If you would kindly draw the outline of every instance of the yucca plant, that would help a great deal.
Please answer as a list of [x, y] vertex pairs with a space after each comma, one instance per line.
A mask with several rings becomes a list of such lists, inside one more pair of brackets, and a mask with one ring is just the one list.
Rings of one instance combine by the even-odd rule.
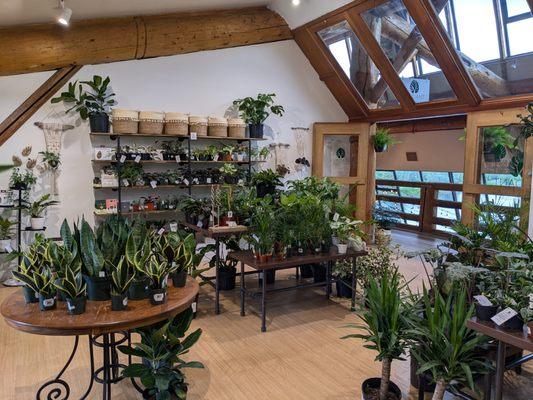
[[487, 373], [490, 369], [487, 363], [485, 355], [477, 350], [478, 346], [484, 344], [488, 339], [467, 327], [467, 321], [474, 315], [474, 305], [468, 305], [465, 289], [458, 285], [446, 299], [437, 291], [432, 298], [424, 287], [422, 301], [424, 308], [424, 318], [413, 316], [410, 320], [411, 328], [408, 333], [412, 338], [411, 354], [415, 357], [419, 364], [418, 374], [429, 373], [437, 385], [432, 400], [442, 400], [445, 392], [451, 382], [464, 384], [475, 391], [474, 375]]
[[375, 391], [379, 386], [379, 400], [387, 400], [390, 392], [402, 397], [399, 389], [394, 383], [390, 382], [391, 366], [393, 360], [401, 360], [407, 345], [407, 331], [409, 327], [405, 317], [411, 312], [404, 299], [404, 292], [407, 286], [402, 280], [397, 268], [392, 270], [385, 270], [380, 277], [369, 277], [369, 286], [366, 291], [366, 298], [367, 308], [362, 308], [359, 314], [365, 325], [351, 324], [347, 326], [364, 330], [365, 333], [348, 335], [342, 338], [357, 338], [369, 342], [364, 347], [377, 351], [376, 360], [382, 362], [382, 374], [378, 387], [376, 379], [369, 379], [363, 383], [363, 394], [370, 389]]

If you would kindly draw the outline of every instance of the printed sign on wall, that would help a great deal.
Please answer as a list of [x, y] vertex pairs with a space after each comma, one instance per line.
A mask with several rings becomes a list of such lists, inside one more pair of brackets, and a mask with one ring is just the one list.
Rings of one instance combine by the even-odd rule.
[[428, 79], [408, 78], [402, 78], [402, 81], [416, 103], [429, 102], [430, 86], [430, 82]]

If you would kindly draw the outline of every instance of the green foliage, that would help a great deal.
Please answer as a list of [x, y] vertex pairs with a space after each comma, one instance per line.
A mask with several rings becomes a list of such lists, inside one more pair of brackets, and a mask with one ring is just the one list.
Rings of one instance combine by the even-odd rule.
[[43, 217], [46, 210], [49, 207], [59, 204], [59, 201], [54, 200], [50, 200], [51, 196], [50, 193], [42, 196], [38, 199], [32, 202], [22, 199], [22, 209], [26, 210], [29, 215], [33, 218], [38, 218]]
[[44, 257], [49, 267], [56, 273], [57, 277], [61, 278], [65, 277], [67, 269], [70, 269], [77, 272], [81, 270], [81, 260], [78, 253], [77, 243], [73, 242], [68, 248], [65, 244], [61, 245], [51, 241], [47, 243], [45, 250]]
[[227, 176], [231, 176], [232, 177], [237, 175], [238, 171], [237, 167], [234, 165], [229, 163], [225, 163], [219, 170], [221, 173]]
[[361, 284], [362, 287], [369, 287], [369, 276], [382, 276], [393, 270], [397, 269], [397, 262], [402, 255], [402, 253], [399, 245], [391, 245], [390, 237], [378, 234], [376, 237], [376, 246], [369, 249], [367, 256], [360, 257], [357, 262], [356, 277]]
[[265, 198], [260, 201], [256, 207], [251, 217], [250, 224], [250, 229], [251, 233], [248, 237], [248, 241], [252, 244], [256, 253], [263, 255], [267, 255], [272, 253], [275, 241], [275, 232], [272, 228], [272, 222], [275, 218], [275, 211], [271, 198]]
[[533, 134], [533, 103], [529, 103], [526, 108], [528, 114], [524, 115], [518, 115], [521, 121], [520, 126], [520, 135], [514, 140], [513, 147], [511, 151], [513, 155], [509, 165], [510, 172], [513, 176], [517, 177], [522, 175], [524, 159], [524, 153], [521, 148], [520, 143], [524, 141], [528, 138]]
[[7, 218], [0, 216], [0, 240], [7, 240], [12, 238], [13, 236], [13, 229], [17, 224], [17, 222], [13, 221], [12, 221], [8, 218]]
[[110, 77], [104, 79], [98, 75], [94, 75], [92, 81], [81, 81], [78, 85], [78, 81], [72, 82], [68, 84], [68, 88], [66, 92], [62, 92], [58, 97], [52, 98], [51, 103], [57, 103], [62, 102], [66, 103], [71, 107], [66, 110], [67, 114], [73, 110], [79, 113], [81, 118], [85, 120], [91, 115], [104, 114], [108, 112], [109, 107], [117, 104], [113, 98], [115, 94], [109, 91]]
[[170, 264], [166, 261], [160, 261], [157, 257], [153, 256], [148, 260], [148, 264], [146, 268], [145, 273], [151, 281], [151, 289], [161, 289], [166, 287], [168, 275], [175, 271], [177, 267], [174, 265]]
[[53, 152], [45, 151], [39, 152], [39, 154], [43, 156], [43, 161], [50, 169], [55, 170], [58, 168], [61, 163], [59, 155]]
[[24, 172], [21, 172], [20, 168], [14, 168], [10, 177], [9, 185], [11, 188], [15, 188], [22, 187], [26, 189], [30, 189], [37, 181], [37, 179], [31, 170], [26, 169]]
[[135, 271], [125, 259], [125, 256], [122, 256], [119, 260], [117, 264], [115, 264], [107, 260], [106, 259], [106, 263], [112, 279], [111, 282], [111, 289], [113, 295], [121, 295], [127, 292], [129, 288], [135, 279]]
[[105, 260], [110, 261], [113, 265], [117, 265], [122, 256], [125, 254], [126, 243], [132, 229], [131, 223], [128, 219], [118, 215], [112, 215], [108, 217], [101, 223], [96, 231], [96, 242]]
[[54, 283], [54, 276], [50, 268], [46, 267], [40, 269], [36, 266], [28, 267], [22, 264], [17, 270], [13, 271], [13, 275], [16, 280], [23, 283], [37, 293], [46, 298], [50, 298], [55, 294], [56, 290]]
[[100, 272], [104, 270], [105, 262], [105, 258], [99, 246], [94, 233], [92, 229], [85, 219], [82, 218], [80, 230], [75, 226], [76, 235], [78, 238], [77, 242], [79, 243], [80, 252], [82, 263], [82, 269], [85, 274], [92, 277], [98, 277]]
[[233, 104], [238, 107], [241, 117], [249, 124], [262, 124], [268, 117], [272, 113], [281, 117], [285, 111], [282, 105], [274, 105], [274, 97], [277, 96], [273, 93], [271, 94], [258, 94], [257, 98], [249, 97], [242, 99], [235, 100]]
[[331, 221], [330, 225], [333, 235], [336, 236], [341, 244], [348, 244], [349, 239], [353, 237], [361, 237], [365, 235], [361, 228], [362, 221], [353, 220], [349, 218], [345, 217], [341, 217], [336, 221]]
[[263, 170], [252, 174], [251, 183], [252, 185], [256, 185], [274, 186], [274, 187], [282, 185], [281, 178], [276, 172], [270, 169], [266, 169], [268, 170]]
[[86, 293], [86, 285], [83, 280], [80, 268], [76, 269], [71, 267], [66, 267], [64, 276], [58, 281], [54, 284], [57, 289], [67, 298], [72, 300], [76, 300], [80, 298], [85, 297]]
[[372, 136], [372, 142], [374, 146], [378, 148], [382, 148], [386, 146], [391, 146], [400, 143], [400, 142], [394, 139], [387, 129], [377, 129], [375, 133], [376, 134]]

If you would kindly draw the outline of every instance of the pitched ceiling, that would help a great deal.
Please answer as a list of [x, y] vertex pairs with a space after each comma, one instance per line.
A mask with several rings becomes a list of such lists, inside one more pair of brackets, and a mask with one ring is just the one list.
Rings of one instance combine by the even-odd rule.
[[[190, 11], [198, 11], [267, 5], [285, 18], [291, 28], [295, 28], [343, 5], [350, 2], [350, 0], [301, 0], [301, 5], [297, 7], [293, 6], [291, 0], [156, 0], [65, 0], [66, 5], [73, 10], [73, 21], [81, 19], [124, 16], [157, 14], [164, 13]], [[52, 22], [58, 11], [59, 0], [0, 0], [0, 26]]]

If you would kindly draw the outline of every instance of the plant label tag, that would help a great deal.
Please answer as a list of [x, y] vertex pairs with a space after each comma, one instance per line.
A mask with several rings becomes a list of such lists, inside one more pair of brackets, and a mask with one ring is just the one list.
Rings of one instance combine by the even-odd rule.
[[138, 154], [135, 158], [135, 163], [139, 163], [141, 160], [141, 156], [139, 155]]
[[8, 253], [14, 252], [13, 251], [13, 250], [11, 246], [11, 244], [9, 244], [5, 246], [4, 250]]
[[126, 157], [125, 155], [121, 155], [120, 160], [119, 159], [120, 163], [124, 163], [126, 161]]
[[127, 306], [128, 302], [128, 297], [125, 297], [122, 302], [123, 306]]
[[238, 224], [234, 221], [228, 221], [227, 223], [229, 227], [236, 227], [237, 225]]
[[163, 293], [158, 293], [153, 295], [153, 299], [157, 302], [162, 302], [164, 300], [165, 294]]
[[214, 225], [214, 216], [212, 215], [210, 215], [209, 219], [211, 224], [212, 222]]
[[176, 162], [179, 163], [181, 162], [181, 158], [180, 155], [176, 155], [175, 158]]
[[37, 299], [39, 297], [39, 293], [38, 292], [34, 292], [34, 295]]
[[193, 184], [199, 184], [199, 179], [197, 178], [193, 178]]
[[214, 154], [213, 161], [215, 161], [215, 162], [219, 160], [219, 156], [217, 153], [215, 156]]
[[171, 222], [169, 225], [171, 233], [172, 232], [177, 232], [178, 228], [178, 224], [175, 222]]
[[492, 303], [486, 296], [482, 295], [478, 295], [473, 297], [475, 298], [473, 299], [477, 300], [478, 303], [483, 306], [490, 306], [494, 305]]
[[195, 302], [194, 301], [191, 305], [191, 307], [194, 314], [197, 310], [197, 303]]
[[197, 132], [191, 132], [190, 135], [190, 139], [193, 140], [197, 140]]
[[189, 182], [188, 179], [183, 179], [183, 184], [187, 186], [189, 186]]
[[69, 311], [71, 311], [75, 309], [75, 305], [74, 305], [69, 302], [67, 302], [67, 307]]
[[263, 279], [264, 274], [265, 273], [261, 272], [259, 274], [259, 279]]
[[157, 181], [153, 180], [150, 182], [151, 187], [154, 189], [157, 187]]
[[233, 212], [232, 211], [228, 211], [227, 215], [228, 217], [229, 218], [233, 218]]
[[340, 215], [337, 213], [335, 213], [333, 217], [333, 221], [336, 222], [339, 220]]
[[207, 184], [211, 184], [212, 183], [212, 179], [210, 178], [206, 178], [206, 182]]
[[165, 228], [160, 228], [157, 233], [159, 234], [157, 235], [161, 235], [165, 232]]
[[129, 185], [129, 181], [127, 179], [123, 179], [123, 186], [128, 187]]
[[203, 226], [203, 222], [202, 221], [198, 221], [197, 226], [197, 227], [202, 228]]
[[98, 276], [102, 278], [106, 276], [105, 271], [99, 271], [99, 275]]
[[518, 314], [516, 311], [511, 308], [507, 307], [507, 308], [497, 314], [493, 317], [491, 319], [496, 325], [500, 326], [510, 319]]
[[244, 180], [243, 179], [239, 179], [238, 182], [239, 185], [244, 185]]
[[55, 303], [55, 299], [53, 298], [49, 298], [51, 299], [44, 299], [43, 301], [43, 305], [46, 307], [50, 307], [54, 305]]

